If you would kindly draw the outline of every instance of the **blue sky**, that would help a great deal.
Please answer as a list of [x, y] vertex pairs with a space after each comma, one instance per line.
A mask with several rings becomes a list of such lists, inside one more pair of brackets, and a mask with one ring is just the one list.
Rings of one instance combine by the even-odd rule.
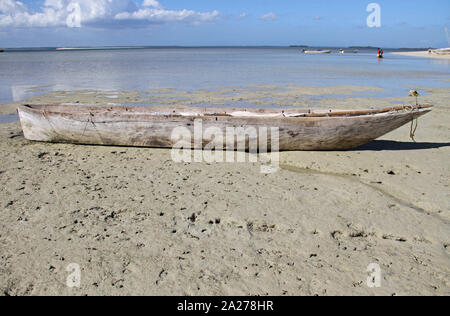
[[[313, 1], [293, 0], [157, 0], [22, 0], [20, 4], [15, 0], [0, 0], [0, 47], [85, 46], [172, 45], [288, 45], [294, 44], [339, 46], [366, 45], [388, 47], [448, 47], [444, 27], [450, 28], [450, 0], [340, 0], [317, 0]], [[370, 2], [377, 2], [381, 8], [381, 28], [368, 28], [366, 21], [370, 13], [365, 10]], [[79, 4], [80, 14], [79, 22], [81, 27], [68, 27], [67, 20], [69, 14], [74, 14], [74, 8], [67, 8], [71, 2]]]

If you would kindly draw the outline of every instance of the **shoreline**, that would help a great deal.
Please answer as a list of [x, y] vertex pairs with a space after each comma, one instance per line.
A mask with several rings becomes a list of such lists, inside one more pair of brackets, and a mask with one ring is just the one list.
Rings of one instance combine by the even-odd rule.
[[392, 52], [392, 54], [397, 55], [413, 57], [433, 58], [437, 59], [441, 59], [450, 60], [450, 55], [441, 55], [430, 53], [427, 51], [416, 51], [414, 52]]
[[[8, 119], [7, 115], [15, 115], [19, 104], [58, 104], [82, 106], [87, 105], [134, 106], [200, 107], [253, 109], [266, 108], [288, 109], [303, 108], [318, 110], [322, 109], [343, 109], [341, 110], [378, 108], [388, 107], [393, 105], [413, 103], [413, 99], [392, 94], [383, 88], [372, 86], [340, 85], [322, 87], [295, 85], [250, 85], [241, 87], [219, 87], [209, 90], [180, 90], [167, 88], [144, 91], [110, 91], [88, 90], [64, 91], [53, 91], [30, 97], [20, 102], [0, 103], [0, 119]], [[408, 94], [405, 88], [404, 95]]]

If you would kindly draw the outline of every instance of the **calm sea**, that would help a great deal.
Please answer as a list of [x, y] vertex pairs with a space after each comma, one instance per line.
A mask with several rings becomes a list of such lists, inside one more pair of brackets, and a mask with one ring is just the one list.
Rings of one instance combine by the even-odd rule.
[[362, 50], [357, 54], [339, 54], [335, 48], [331, 55], [306, 55], [300, 53], [300, 48], [152, 48], [147, 49], [60, 51], [7, 52], [0, 54], [0, 102], [22, 101], [30, 96], [51, 91], [91, 89], [98, 90], [131, 90], [146, 91], [150, 89], [175, 88], [183, 90], [206, 89], [228, 86], [246, 86], [254, 84], [287, 85], [291, 84], [317, 86], [353, 85], [374, 86], [386, 89], [385, 96], [404, 96], [412, 87], [449, 87], [450, 64], [448, 60], [441, 60], [396, 56], [387, 52], [385, 60], [377, 60], [374, 50]]

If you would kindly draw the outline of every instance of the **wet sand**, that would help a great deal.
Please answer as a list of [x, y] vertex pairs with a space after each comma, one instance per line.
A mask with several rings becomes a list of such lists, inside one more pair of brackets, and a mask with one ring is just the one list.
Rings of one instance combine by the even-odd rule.
[[[169, 150], [157, 149], [103, 147], [37, 143], [22, 139], [19, 123], [0, 124], [1, 161], [0, 174], [0, 294], [7, 295], [302, 295], [450, 295], [450, 190], [450, 138], [448, 122], [450, 118], [450, 89], [421, 89], [428, 94], [419, 101], [436, 105], [435, 111], [420, 119], [415, 143], [409, 139], [409, 125], [357, 150], [341, 152], [297, 152], [281, 153], [281, 171], [268, 175], [260, 174], [260, 165], [249, 163], [208, 164], [204, 163], [178, 164], [173, 162]], [[151, 91], [146, 97], [127, 91], [111, 102], [136, 103], [151, 100], [163, 104], [227, 104], [231, 99], [256, 105], [285, 104], [296, 100], [298, 107], [313, 102], [314, 107], [351, 108], [378, 107], [411, 102], [411, 98], [361, 98], [357, 91], [379, 91], [369, 87], [314, 88], [310, 87], [259, 87], [220, 88], [216, 91], [181, 92], [172, 90]], [[60, 92], [32, 99], [30, 102], [102, 103], [113, 98], [96, 92]], [[366, 267], [373, 262], [380, 265], [382, 273], [381, 288], [368, 288]], [[81, 288], [66, 287], [67, 267], [71, 262], [81, 266]], [[14, 104], [0, 106], [3, 115], [14, 112]], [[347, 94], [343, 99], [334, 94]]]

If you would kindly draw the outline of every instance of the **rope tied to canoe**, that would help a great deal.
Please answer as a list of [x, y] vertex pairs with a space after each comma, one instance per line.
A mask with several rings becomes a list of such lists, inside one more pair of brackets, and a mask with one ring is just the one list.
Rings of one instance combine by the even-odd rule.
[[[418, 120], [420, 119], [416, 118], [411, 121], [410, 136], [410, 138], [415, 142], [416, 142], [415, 138], [415, 134], [417, 130], [418, 126]], [[415, 121], [415, 125], [414, 123]]]
[[[418, 123], [419, 119], [418, 117], [412, 118], [410, 129], [410, 137], [414, 143], [415, 142], [416, 142], [415, 138], [415, 134], [418, 128]], [[406, 110], [412, 113], [416, 108], [413, 106], [409, 105], [405, 105], [404, 108]]]
[[412, 112], [414, 109], [414, 107], [410, 105], [405, 105], [403, 106], [405, 110]]

